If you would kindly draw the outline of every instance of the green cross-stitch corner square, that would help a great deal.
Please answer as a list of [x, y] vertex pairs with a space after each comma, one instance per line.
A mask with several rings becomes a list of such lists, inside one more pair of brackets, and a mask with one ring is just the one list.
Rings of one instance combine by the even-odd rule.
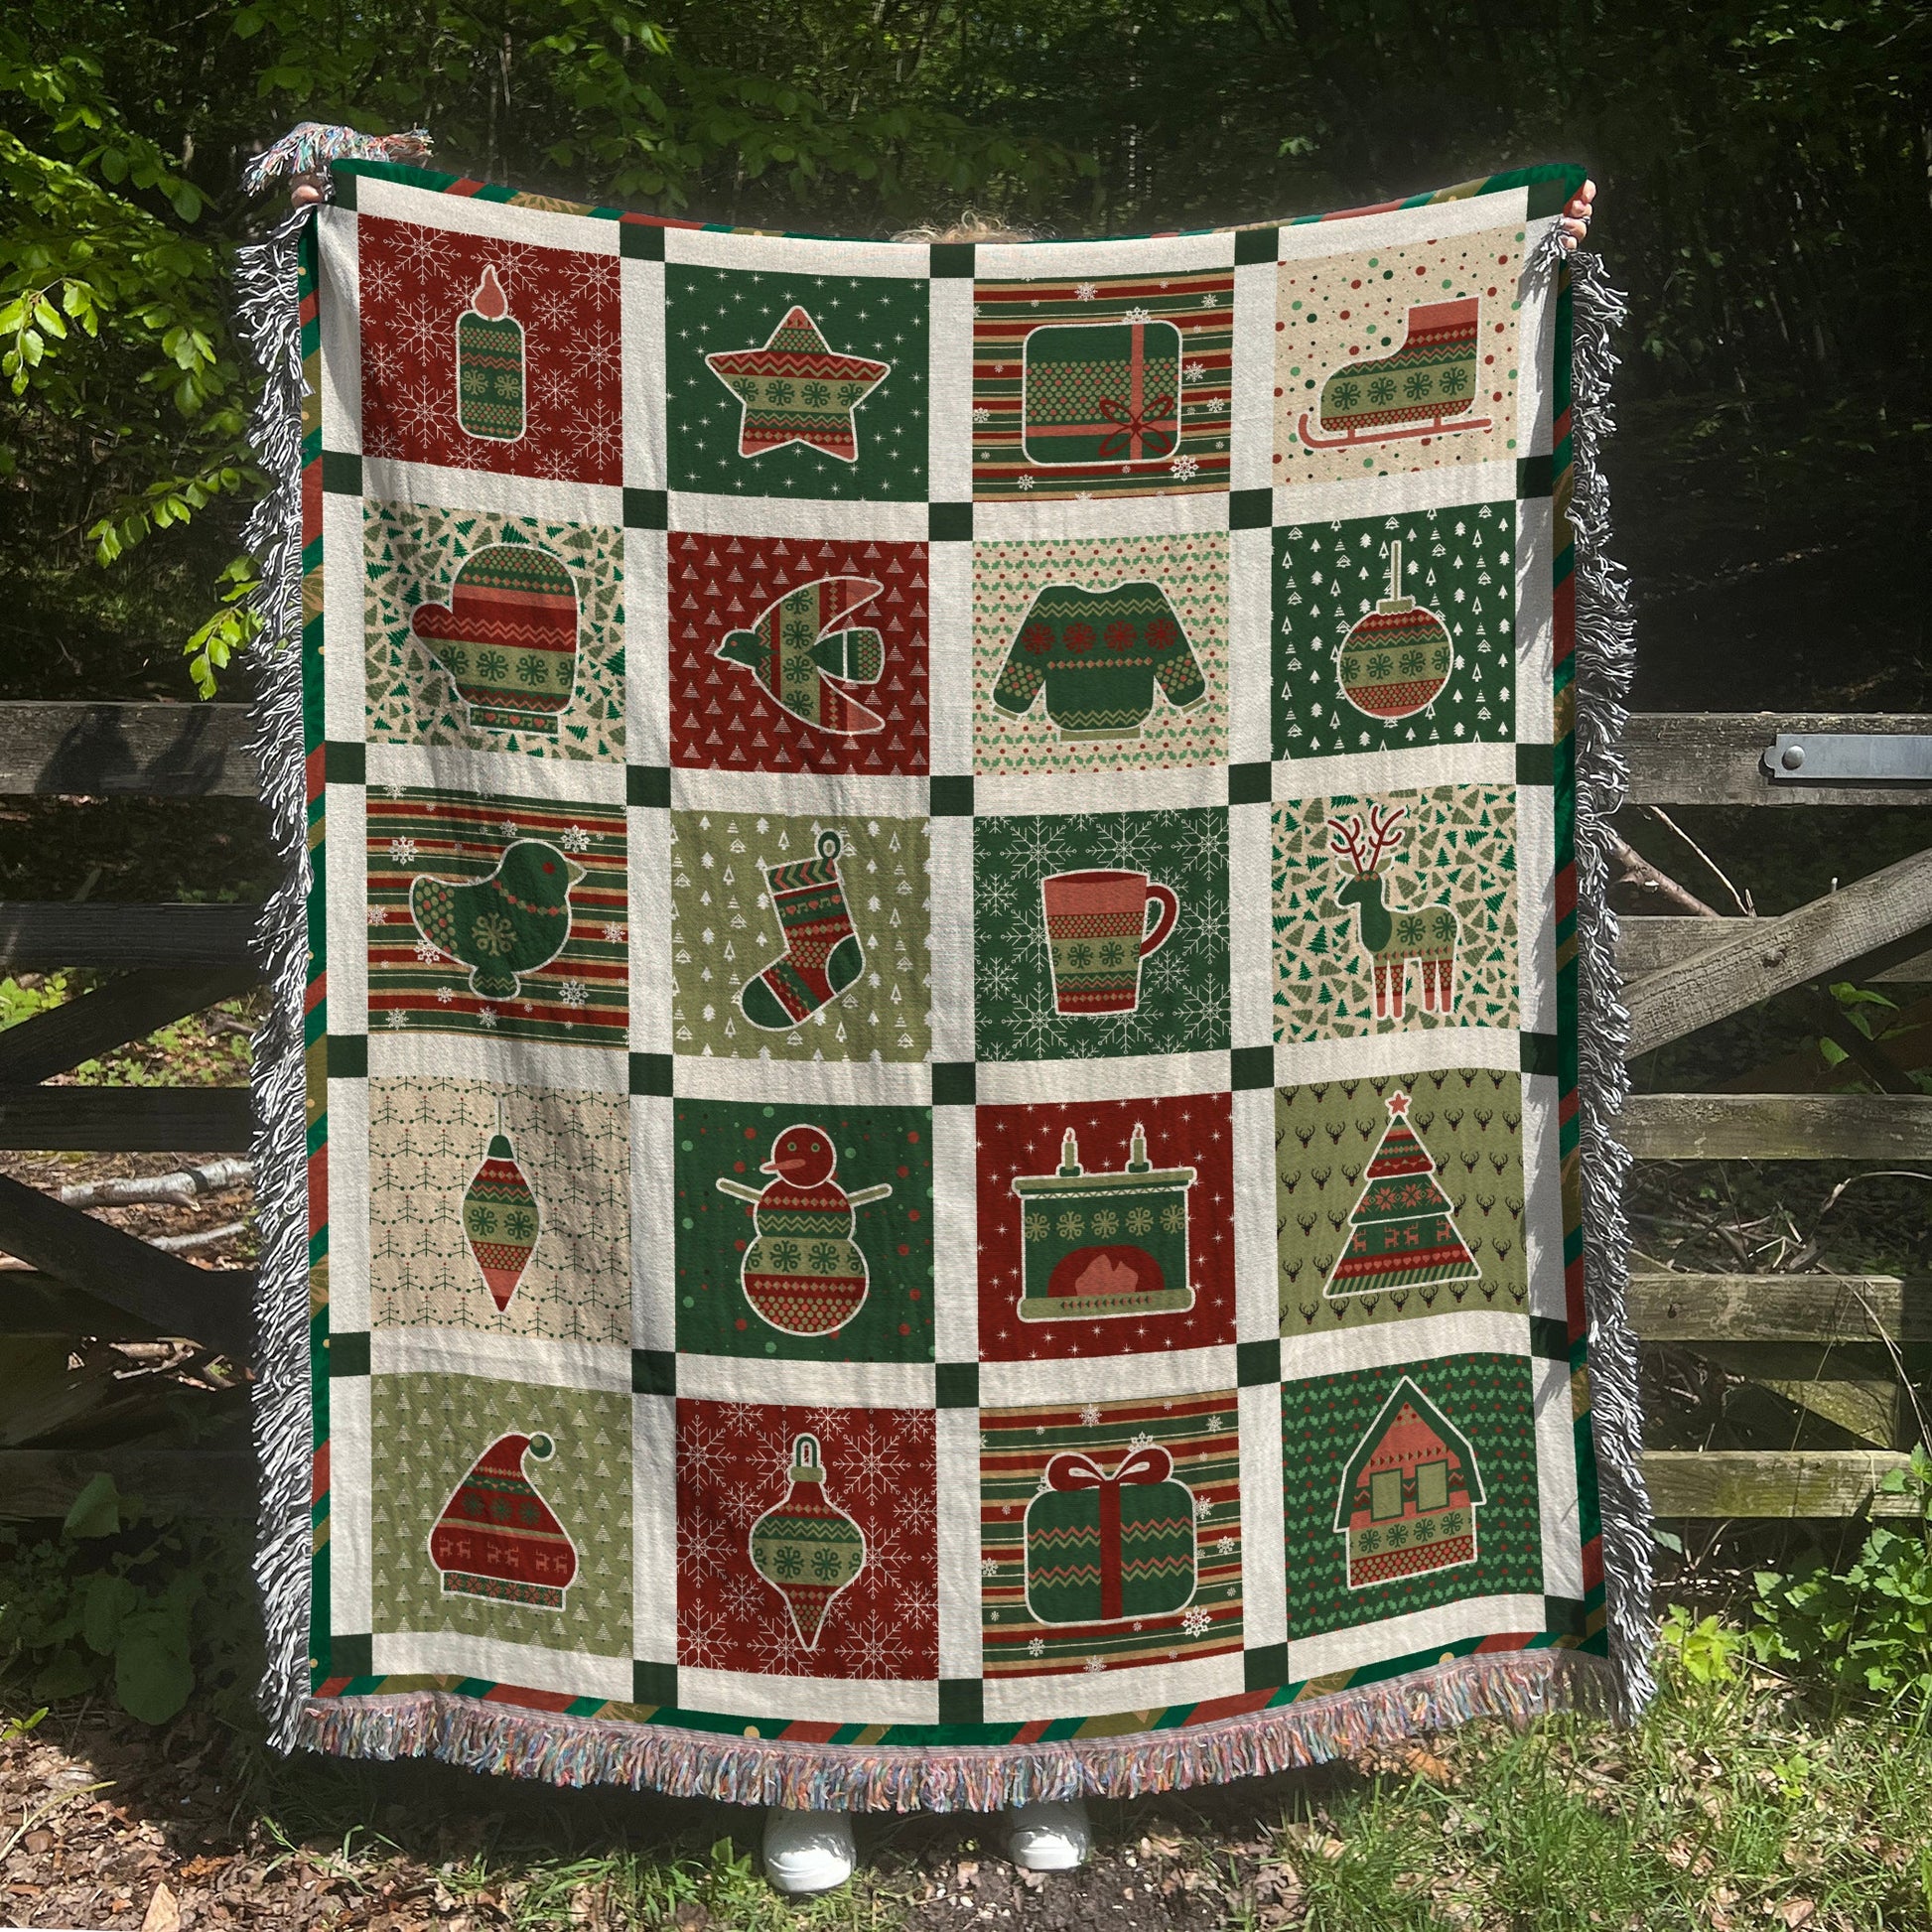
[[671, 774], [668, 766], [631, 764], [626, 767], [626, 803], [633, 807], [668, 809], [671, 801]]
[[322, 478], [324, 493], [356, 496], [363, 495], [362, 457], [352, 453], [326, 450], [322, 452]]
[[374, 1674], [371, 1633], [333, 1633], [328, 1641], [324, 1668], [328, 1676], [352, 1679], [369, 1677]]
[[1237, 1382], [1240, 1387], [1264, 1386], [1280, 1382], [1282, 1372], [1282, 1350], [1279, 1338], [1238, 1342], [1237, 1347]]
[[630, 1052], [629, 1057], [629, 1091], [634, 1096], [668, 1097], [673, 1093], [674, 1059], [670, 1054], [647, 1052]]
[[929, 779], [929, 810], [933, 816], [971, 817], [974, 812], [974, 781], [970, 775], [936, 774]]
[[366, 1330], [331, 1331], [325, 1343], [331, 1380], [367, 1377], [371, 1372], [370, 1333]]
[[1235, 1091], [1264, 1089], [1275, 1085], [1275, 1053], [1271, 1044], [1232, 1047], [1230, 1054], [1230, 1085]]
[[1266, 263], [1271, 265], [1278, 259], [1280, 247], [1280, 231], [1275, 226], [1238, 228], [1234, 233], [1234, 259], [1237, 266]]
[[673, 1351], [635, 1347], [631, 1352], [631, 1390], [634, 1395], [674, 1396], [677, 1392], [677, 1357]]
[[1571, 1336], [1567, 1320], [1546, 1316], [1532, 1316], [1529, 1320], [1531, 1353], [1539, 1358], [1568, 1362], [1571, 1354]]
[[935, 1106], [970, 1106], [976, 1102], [976, 1063], [971, 1061], [956, 1062], [936, 1061], [931, 1066], [932, 1101]]
[[620, 220], [620, 246], [621, 258], [628, 259], [664, 261], [665, 257], [665, 228], [659, 223], [625, 216]]
[[678, 1702], [677, 1665], [670, 1663], [632, 1659], [632, 1700], [635, 1704], [659, 1708], [675, 1708]]
[[358, 785], [366, 783], [366, 748], [360, 742], [327, 741], [324, 750], [324, 780], [330, 784]]
[[979, 1400], [979, 1364], [942, 1362], [935, 1365], [935, 1406], [944, 1409], [977, 1408]]
[[984, 1722], [984, 1694], [982, 1682], [977, 1679], [940, 1679], [938, 1686], [938, 1704], [939, 1722], [946, 1725], [978, 1725]]
[[1525, 1032], [1519, 1035], [1520, 1068], [1523, 1073], [1559, 1077], [1561, 1070], [1561, 1041], [1556, 1035]]
[[668, 492], [662, 489], [624, 486], [622, 494], [622, 520], [626, 528], [661, 531], [668, 529]]
[[1253, 1647], [1243, 1653], [1244, 1691], [1254, 1692], [1282, 1687], [1288, 1682], [1288, 1659], [1286, 1642]]
[[365, 1079], [368, 1072], [368, 1042], [366, 1034], [333, 1034], [328, 1035], [326, 1048], [327, 1076], [331, 1079]]

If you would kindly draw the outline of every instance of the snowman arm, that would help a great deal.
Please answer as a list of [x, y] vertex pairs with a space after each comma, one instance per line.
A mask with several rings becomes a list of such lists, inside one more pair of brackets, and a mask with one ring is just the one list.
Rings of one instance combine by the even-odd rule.
[[848, 1195], [848, 1204], [855, 1208], [889, 1196], [893, 1191], [891, 1183], [881, 1183], [857, 1191]]
[[761, 1190], [725, 1177], [718, 1177], [715, 1183], [718, 1189], [736, 1198], [754, 1203], [761, 1199]]

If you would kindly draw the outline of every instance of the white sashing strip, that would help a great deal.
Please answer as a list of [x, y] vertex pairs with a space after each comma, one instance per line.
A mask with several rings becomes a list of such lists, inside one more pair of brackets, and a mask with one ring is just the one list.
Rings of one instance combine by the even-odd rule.
[[1527, 217], [1528, 189], [1520, 188], [1406, 208], [1296, 224], [1281, 229], [1279, 252], [1281, 260], [1309, 259], [1474, 232], [1523, 222]]
[[1579, 1599], [1585, 1595], [1577, 1467], [1576, 1416], [1570, 1368], [1566, 1362], [1542, 1359], [1535, 1363], [1533, 1399], [1537, 1448], [1541, 1537], [1546, 1594]]
[[355, 188], [358, 212], [453, 232], [471, 234], [496, 243], [519, 243], [574, 252], [618, 256], [621, 248], [621, 222], [609, 218], [565, 215], [553, 209], [535, 208], [361, 175]]
[[630, 1349], [590, 1342], [518, 1335], [495, 1335], [455, 1328], [375, 1328], [370, 1336], [371, 1374], [384, 1375], [415, 1373], [463, 1375], [534, 1385], [629, 1395], [631, 1388]]
[[[326, 451], [360, 455], [362, 448], [361, 362], [358, 224], [356, 212], [326, 205], [315, 215], [319, 254], [318, 303], [321, 349], [321, 429], [323, 446]], [[298, 327], [291, 313], [289, 328]], [[359, 616], [360, 597], [353, 606]]]
[[516, 754], [477, 751], [462, 748], [371, 744], [365, 757], [369, 786], [394, 785], [431, 788], [464, 793], [530, 798], [564, 809], [577, 802], [622, 805], [627, 784], [622, 763], [531, 758]]

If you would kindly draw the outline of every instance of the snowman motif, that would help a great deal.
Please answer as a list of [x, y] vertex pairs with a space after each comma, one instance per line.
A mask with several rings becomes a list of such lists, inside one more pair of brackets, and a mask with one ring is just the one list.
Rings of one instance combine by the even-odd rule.
[[782, 1333], [816, 1337], [837, 1332], [859, 1313], [869, 1291], [865, 1254], [853, 1238], [856, 1208], [891, 1195], [891, 1183], [880, 1183], [849, 1194], [834, 1178], [838, 1155], [831, 1135], [815, 1125], [801, 1122], [780, 1132], [759, 1172], [775, 1176], [761, 1190], [722, 1176], [715, 1183], [721, 1191], [754, 1205], [755, 1237], [744, 1255], [741, 1279], [746, 1299], [762, 1320]]

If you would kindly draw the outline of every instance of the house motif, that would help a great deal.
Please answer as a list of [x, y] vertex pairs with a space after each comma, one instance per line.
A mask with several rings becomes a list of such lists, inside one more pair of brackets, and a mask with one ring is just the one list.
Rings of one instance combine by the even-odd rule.
[[1332, 1530], [1345, 1538], [1347, 1584], [1351, 1590], [1475, 1562], [1477, 1552], [1477, 1512], [1486, 1500], [1470, 1443], [1406, 1375], [1396, 1386], [1345, 1464]]

